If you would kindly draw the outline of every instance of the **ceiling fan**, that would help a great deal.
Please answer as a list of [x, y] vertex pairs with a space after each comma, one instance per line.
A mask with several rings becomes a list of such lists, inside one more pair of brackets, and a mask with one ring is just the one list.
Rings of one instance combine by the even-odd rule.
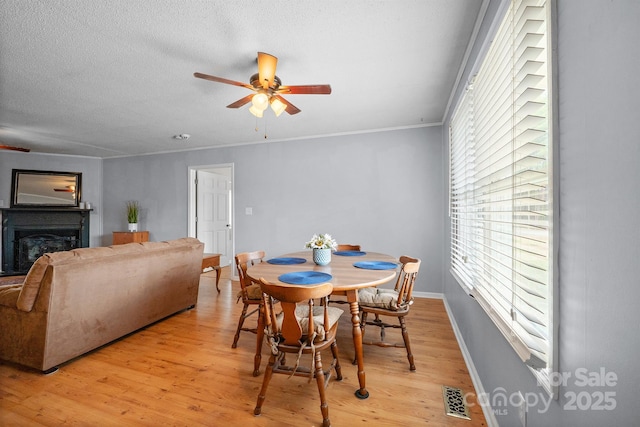
[[252, 101], [249, 111], [257, 117], [261, 117], [269, 105], [278, 117], [284, 110], [291, 115], [299, 113], [301, 110], [282, 97], [281, 94], [331, 94], [331, 88], [329, 84], [317, 85], [307, 85], [283, 86], [279, 77], [275, 75], [277, 60], [275, 56], [258, 51], [257, 63], [259, 72], [251, 76], [249, 84], [239, 82], [198, 72], [194, 73], [194, 77], [221, 83], [244, 87], [251, 90], [255, 93], [246, 96], [228, 105], [227, 108], [238, 108]]
[[30, 149], [26, 148], [18, 147], [14, 146], [6, 145], [0, 143], [0, 149], [7, 150], [17, 151], [24, 152], [30, 152]]

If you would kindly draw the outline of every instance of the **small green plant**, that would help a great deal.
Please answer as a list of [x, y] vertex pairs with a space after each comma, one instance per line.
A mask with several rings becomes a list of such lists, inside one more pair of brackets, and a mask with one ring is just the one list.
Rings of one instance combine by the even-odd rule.
[[136, 201], [129, 201], [127, 202], [126, 203], [127, 213], [127, 217], [128, 223], [138, 223], [139, 213], [139, 203]]

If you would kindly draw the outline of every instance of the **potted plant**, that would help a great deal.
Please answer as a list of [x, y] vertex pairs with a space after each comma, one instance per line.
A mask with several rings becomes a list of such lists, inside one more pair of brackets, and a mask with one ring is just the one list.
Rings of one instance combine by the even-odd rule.
[[128, 226], [128, 231], [132, 232], [137, 231], [138, 227], [139, 213], [139, 203], [136, 201], [126, 201], [127, 216]]
[[311, 239], [305, 244], [305, 248], [309, 248], [313, 249], [313, 261], [318, 265], [326, 265], [330, 263], [331, 259], [331, 251], [337, 247], [337, 243], [330, 235], [325, 233], [326, 234], [314, 234]]

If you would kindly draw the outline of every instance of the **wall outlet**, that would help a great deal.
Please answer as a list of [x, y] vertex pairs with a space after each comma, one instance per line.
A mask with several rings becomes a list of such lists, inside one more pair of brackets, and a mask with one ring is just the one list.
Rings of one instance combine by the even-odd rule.
[[252, 209], [252, 207], [246, 207], [245, 210], [245, 214], [247, 215], [251, 215], [253, 214]]
[[522, 392], [518, 392], [519, 396], [518, 413], [520, 421], [522, 427], [526, 427], [527, 402], [526, 401], [523, 396]]

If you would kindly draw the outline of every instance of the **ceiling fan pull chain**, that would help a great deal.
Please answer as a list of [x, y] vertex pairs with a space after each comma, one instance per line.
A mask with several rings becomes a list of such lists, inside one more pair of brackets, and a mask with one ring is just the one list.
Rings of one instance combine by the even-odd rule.
[[265, 122], [264, 131], [264, 139], [267, 139], [267, 119], [265, 116], [265, 120], [264, 124]]

